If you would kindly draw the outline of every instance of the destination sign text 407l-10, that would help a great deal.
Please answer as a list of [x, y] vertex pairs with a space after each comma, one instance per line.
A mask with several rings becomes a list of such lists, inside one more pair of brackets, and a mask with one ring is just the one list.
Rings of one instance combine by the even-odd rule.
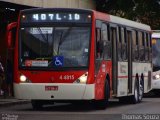
[[74, 13], [76, 14], [72, 14], [64, 15], [63, 16], [57, 13], [55, 14], [33, 14], [32, 18], [35, 20], [48, 20], [46, 19], [51, 20], [55, 20], [53, 19], [58, 20], [66, 19], [69, 20], [80, 20], [80, 14]]
[[32, 14], [25, 14], [27, 15], [23, 14], [22, 17], [22, 22], [62, 22], [60, 21], [65, 22], [90, 22], [91, 20], [91, 16], [90, 14], [74, 13], [36, 13]]

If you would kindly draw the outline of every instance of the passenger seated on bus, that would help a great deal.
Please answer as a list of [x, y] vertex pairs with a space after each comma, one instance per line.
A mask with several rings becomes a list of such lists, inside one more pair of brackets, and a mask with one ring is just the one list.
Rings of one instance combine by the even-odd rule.
[[103, 46], [103, 41], [101, 40], [100, 39], [97, 43], [97, 58], [102, 58], [103, 56], [103, 48], [104, 44]]
[[143, 61], [145, 60], [145, 49], [144, 48], [140, 48], [139, 53], [140, 60]]

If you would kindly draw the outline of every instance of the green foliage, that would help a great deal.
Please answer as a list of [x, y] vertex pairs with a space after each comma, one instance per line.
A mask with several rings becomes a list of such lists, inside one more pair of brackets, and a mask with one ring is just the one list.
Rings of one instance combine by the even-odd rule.
[[96, 9], [99, 11], [108, 13], [114, 15], [118, 16], [132, 20], [136, 21], [150, 25], [152, 29], [160, 29], [160, 0], [96, 0]]

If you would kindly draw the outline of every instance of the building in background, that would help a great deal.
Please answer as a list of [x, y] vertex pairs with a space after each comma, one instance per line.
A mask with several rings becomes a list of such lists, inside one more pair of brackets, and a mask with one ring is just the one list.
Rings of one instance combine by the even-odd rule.
[[81, 8], [94, 9], [95, 7], [95, 5], [94, 0], [0, 0], [1, 1], [12, 3], [18, 4], [21, 5], [25, 5], [35, 7], [45, 7], [43, 8], [58, 7], [73, 8]]

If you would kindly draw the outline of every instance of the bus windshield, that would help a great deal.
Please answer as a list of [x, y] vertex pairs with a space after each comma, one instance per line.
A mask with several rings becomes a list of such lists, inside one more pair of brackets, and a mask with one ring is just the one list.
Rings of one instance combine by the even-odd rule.
[[152, 50], [153, 56], [152, 54], [153, 60], [152, 58], [153, 66], [153, 71], [157, 71], [160, 70], [160, 38], [153, 38], [152, 41]]
[[44, 27], [24, 27], [20, 28], [20, 56], [21, 54], [20, 62], [20, 66], [23, 67], [29, 67], [31, 68], [36, 67], [40, 68], [43, 67], [47, 68], [51, 68], [76, 67], [88, 67], [89, 49], [90, 31], [90, 27], [69, 27], [71, 26], [65, 27], [57, 27], [52, 26], [50, 27], [46, 27], [42, 26]]

